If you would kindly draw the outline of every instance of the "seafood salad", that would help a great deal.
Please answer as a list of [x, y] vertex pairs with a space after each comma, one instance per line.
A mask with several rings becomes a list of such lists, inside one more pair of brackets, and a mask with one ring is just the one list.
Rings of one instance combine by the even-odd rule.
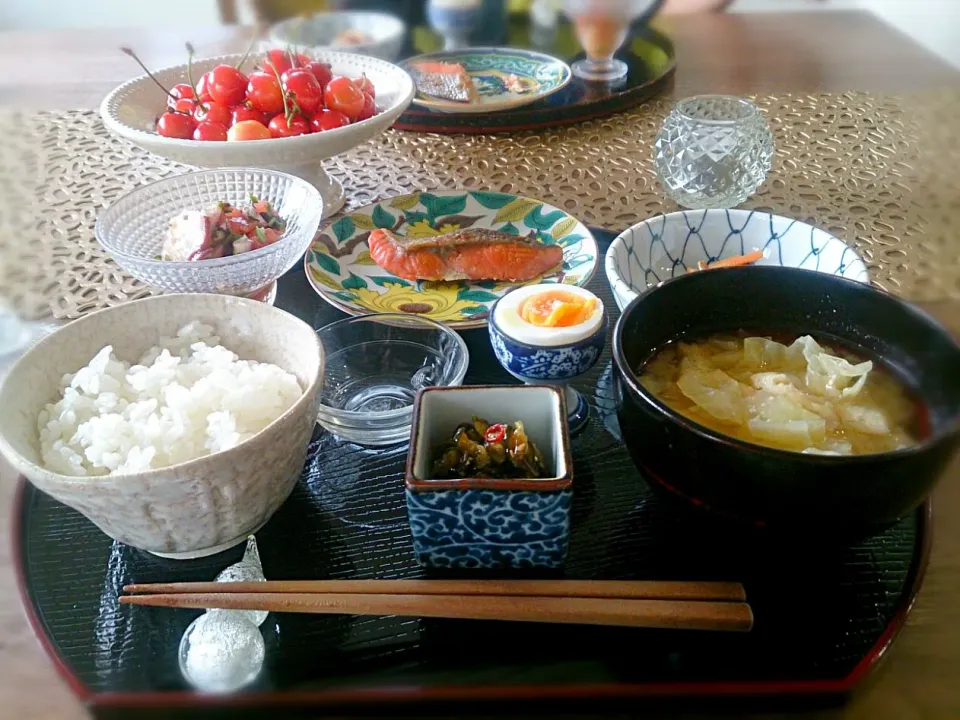
[[522, 422], [489, 424], [485, 419], [474, 417], [471, 422], [458, 425], [451, 438], [436, 452], [431, 479], [487, 478], [520, 479], [536, 479], [550, 477], [543, 458], [538, 448], [529, 438]]
[[277, 242], [285, 231], [286, 223], [275, 211], [270, 203], [251, 195], [249, 206], [241, 207], [222, 201], [202, 210], [185, 210], [170, 220], [159, 260], [169, 261], [200, 261], [236, 255], [255, 250]]

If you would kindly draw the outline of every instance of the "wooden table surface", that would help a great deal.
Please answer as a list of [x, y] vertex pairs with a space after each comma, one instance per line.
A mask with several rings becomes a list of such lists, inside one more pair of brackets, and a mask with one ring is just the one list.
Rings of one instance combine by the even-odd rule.
[[[960, 73], [871, 16], [860, 12], [824, 12], [803, 14], [716, 15], [666, 19], [658, 24], [675, 40], [678, 59], [676, 93], [726, 92], [739, 94], [860, 90], [898, 93], [960, 84]], [[843, 709], [803, 717], [873, 720], [935, 720], [960, 717], [960, 524], [950, 516], [960, 505], [960, 460], [956, 461], [935, 494], [935, 543], [924, 587], [907, 624], [881, 670], [853, 702]], [[139, 72], [117, 49], [121, 45], [134, 46], [148, 64], [155, 67], [183, 62], [183, 42], [194, 41], [200, 56], [244, 50], [249, 31], [238, 28], [196, 28], [180, 34], [142, 30], [29, 33], [0, 32], [0, 90], [0, 102], [35, 108], [95, 108], [111, 88]], [[37, 645], [22, 615], [12, 573], [9, 544], [0, 545], [0, 716], [25, 720], [72, 720], [86, 716]], [[15, 479], [0, 459], [0, 536], [7, 537]], [[960, 302], [929, 303], [926, 307], [960, 335]]]

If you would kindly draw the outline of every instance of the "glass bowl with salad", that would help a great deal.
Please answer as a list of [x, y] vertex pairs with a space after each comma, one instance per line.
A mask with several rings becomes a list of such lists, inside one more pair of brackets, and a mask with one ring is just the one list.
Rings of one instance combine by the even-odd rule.
[[192, 172], [152, 182], [133, 191], [106, 209], [97, 219], [95, 230], [97, 241], [123, 270], [147, 285], [165, 292], [226, 294], [264, 299], [271, 293], [276, 281], [306, 253], [318, 228], [324, 209], [319, 191], [306, 180], [282, 172], [249, 168], [227, 168]]

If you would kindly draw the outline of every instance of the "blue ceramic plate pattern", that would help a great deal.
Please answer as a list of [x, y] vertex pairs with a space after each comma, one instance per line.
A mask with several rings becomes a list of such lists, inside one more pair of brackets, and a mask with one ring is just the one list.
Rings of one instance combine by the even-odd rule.
[[[413, 103], [435, 110], [456, 113], [486, 113], [519, 107], [530, 104], [548, 96], [563, 88], [570, 82], [572, 75], [569, 66], [561, 60], [549, 55], [527, 50], [504, 48], [472, 48], [465, 50], [450, 50], [421, 55], [402, 62], [399, 66], [409, 71], [412, 65], [422, 62], [438, 62], [462, 65], [475, 84], [479, 97], [479, 103], [460, 103], [428, 97], [418, 93], [414, 98]], [[526, 91], [521, 93], [513, 92], [506, 87], [507, 79], [514, 74]]]
[[670, 213], [645, 220], [624, 231], [613, 242], [605, 255], [605, 271], [620, 310], [641, 293], [663, 281], [696, 268], [700, 260], [708, 263], [761, 250], [765, 256], [755, 264], [802, 268], [824, 272], [863, 282], [870, 282], [866, 264], [856, 250], [838, 238], [820, 229], [797, 220], [757, 211], [729, 209], [710, 209]]

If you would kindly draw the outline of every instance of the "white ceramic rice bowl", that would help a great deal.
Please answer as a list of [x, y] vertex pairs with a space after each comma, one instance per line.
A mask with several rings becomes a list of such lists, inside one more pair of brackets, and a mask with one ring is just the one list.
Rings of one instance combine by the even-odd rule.
[[[289, 495], [298, 480], [316, 420], [324, 369], [324, 354], [314, 329], [294, 316], [260, 302], [223, 295], [183, 294], [151, 297], [93, 313], [67, 325], [37, 343], [13, 366], [0, 389], [0, 451], [15, 468], [39, 489], [86, 516], [114, 540], [163, 556], [184, 559], [214, 554], [244, 541], [248, 535], [263, 526]], [[150, 471], [94, 477], [68, 477], [50, 471], [41, 465], [37, 418], [47, 403], [58, 401], [60, 378], [86, 365], [101, 348], [111, 343], [119, 359], [135, 362], [147, 349], [158, 344], [161, 335], [172, 336], [191, 320], [213, 325], [223, 344], [243, 358], [276, 364], [296, 377], [304, 393], [288, 411], [255, 436], [231, 449], [184, 463]]]

